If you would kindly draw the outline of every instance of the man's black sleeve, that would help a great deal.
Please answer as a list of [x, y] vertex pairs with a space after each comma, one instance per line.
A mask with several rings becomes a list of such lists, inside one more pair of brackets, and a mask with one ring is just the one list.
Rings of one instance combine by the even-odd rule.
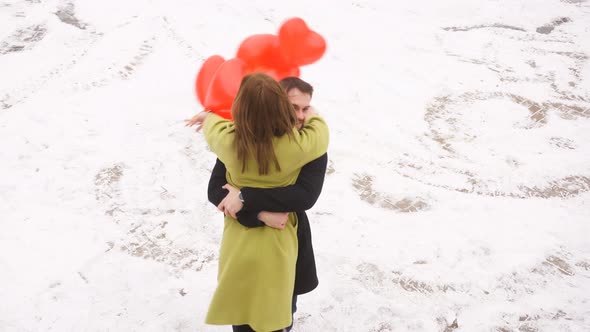
[[242, 195], [244, 199], [244, 206], [242, 211], [259, 211], [282, 212], [296, 212], [308, 210], [315, 204], [321, 192], [324, 181], [328, 159], [327, 153], [317, 159], [307, 164], [302, 168], [295, 184], [284, 187], [263, 189], [257, 188], [245, 187], [241, 189]]
[[[229, 192], [229, 191], [221, 187], [227, 184], [226, 175], [226, 167], [218, 158], [211, 174], [208, 186], [208, 198], [211, 203], [217, 207]], [[245, 211], [243, 209], [237, 213], [239, 223], [247, 227], [256, 227], [265, 226], [265, 224], [257, 218], [258, 211]]]

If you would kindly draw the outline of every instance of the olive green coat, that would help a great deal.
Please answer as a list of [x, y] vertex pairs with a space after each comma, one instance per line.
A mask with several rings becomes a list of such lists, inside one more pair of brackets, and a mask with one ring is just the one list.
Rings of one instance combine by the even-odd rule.
[[[230, 216], [225, 217], [223, 234], [219, 258], [218, 277], [218, 285], [211, 301], [205, 323], [217, 325], [237, 325], [248, 324], [256, 331], [272, 331], [281, 329], [290, 325], [292, 319], [291, 310], [297, 254], [297, 220], [294, 213], [289, 213], [289, 222], [283, 231], [268, 227], [248, 228], [243, 226]], [[329, 134], [327, 126], [323, 119], [317, 116], [310, 118], [301, 130], [293, 129], [295, 140], [291, 139], [286, 135], [274, 139], [275, 152], [281, 168], [279, 173], [271, 163], [269, 175], [258, 175], [258, 166], [255, 160], [248, 160], [246, 170], [242, 173], [241, 164], [232, 145], [235, 135], [233, 122], [224, 119], [214, 114], [209, 114], [204, 122], [203, 129], [206, 140], [211, 149], [226, 166], [228, 183], [236, 188], [249, 187], [270, 188], [290, 185], [295, 183], [302, 166], [326, 153], [329, 140]]]

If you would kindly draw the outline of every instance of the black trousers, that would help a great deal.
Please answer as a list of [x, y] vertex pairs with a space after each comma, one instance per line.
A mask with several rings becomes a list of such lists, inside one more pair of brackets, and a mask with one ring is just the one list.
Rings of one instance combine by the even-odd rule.
[[[233, 325], [232, 327], [232, 331], [235, 332], [256, 332], [248, 325]], [[293, 295], [292, 308], [292, 316], [297, 310], [297, 295]], [[280, 332], [285, 331], [289, 332], [292, 329], [293, 325], [293, 321], [292, 319], [292, 323], [289, 327], [283, 328], [285, 329], [274, 331], [276, 332]]]

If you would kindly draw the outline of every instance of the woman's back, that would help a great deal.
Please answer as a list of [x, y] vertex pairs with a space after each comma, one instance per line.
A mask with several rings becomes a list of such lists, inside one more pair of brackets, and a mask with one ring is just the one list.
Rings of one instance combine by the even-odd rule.
[[280, 166], [280, 171], [271, 164], [267, 174], [259, 174], [259, 166], [255, 158], [247, 158], [244, 172], [242, 172], [242, 164], [235, 151], [233, 141], [235, 137], [234, 124], [229, 121], [213, 115], [211, 119], [205, 122], [204, 131], [205, 137], [212, 150], [226, 166], [227, 171], [226, 175], [228, 183], [237, 188], [248, 187], [269, 188], [286, 186], [295, 183], [302, 166], [309, 162], [318, 158], [326, 152], [329, 140], [328, 129], [324, 121], [319, 117], [311, 117], [300, 131], [293, 128], [294, 139], [285, 135], [273, 138], [273, 146], [275, 155]]

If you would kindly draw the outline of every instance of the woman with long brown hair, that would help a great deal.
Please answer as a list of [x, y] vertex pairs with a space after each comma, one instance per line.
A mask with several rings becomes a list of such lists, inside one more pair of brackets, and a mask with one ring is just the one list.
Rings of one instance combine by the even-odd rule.
[[[271, 188], [291, 185], [295, 182], [302, 166], [326, 153], [329, 137], [327, 125], [319, 116], [312, 116], [299, 131], [296, 127], [297, 120], [291, 104], [285, 92], [275, 80], [265, 74], [252, 74], [244, 78], [232, 107], [233, 123], [214, 114], [204, 115], [203, 129], [206, 140], [211, 149], [226, 166], [228, 183], [236, 188], [247, 187]], [[247, 325], [255, 331], [273, 331], [282, 329], [290, 325], [292, 319], [291, 310], [297, 254], [297, 219], [294, 213], [290, 213], [287, 224], [283, 230], [268, 227], [248, 228], [243, 226], [230, 216], [226, 215], [219, 259], [218, 285], [210, 305], [206, 320], [207, 324], [224, 325]]]

